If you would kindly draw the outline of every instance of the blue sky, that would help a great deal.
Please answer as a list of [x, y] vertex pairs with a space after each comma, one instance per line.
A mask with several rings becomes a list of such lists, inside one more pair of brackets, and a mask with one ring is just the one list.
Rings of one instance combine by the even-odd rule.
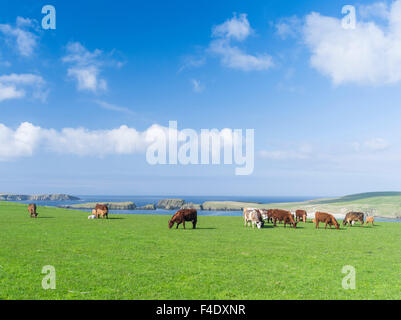
[[[0, 192], [30, 193], [199, 195], [312, 196], [329, 196], [368, 191], [401, 190], [401, 176], [398, 169], [401, 158], [400, 140], [401, 22], [401, 1], [369, 1], [345, 3], [341, 1], [156, 1], [152, 2], [120, 1], [54, 1], [47, 3], [35, 1], [1, 1], [0, 10]], [[167, 127], [169, 120], [177, 120], [179, 129], [255, 129], [255, 171], [250, 176], [236, 176], [232, 165], [149, 165], [146, 160], [144, 136], [152, 126]], [[56, 7], [56, 30], [45, 30], [41, 28], [42, 8], [46, 3]], [[355, 5], [357, 21], [355, 30], [345, 30], [341, 25], [343, 4]], [[111, 133], [115, 137], [111, 146], [104, 138]], [[129, 132], [121, 130], [121, 126], [127, 126]]]

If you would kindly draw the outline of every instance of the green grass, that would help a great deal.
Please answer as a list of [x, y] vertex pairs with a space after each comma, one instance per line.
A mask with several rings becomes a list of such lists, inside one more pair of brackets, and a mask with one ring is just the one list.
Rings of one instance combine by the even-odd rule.
[[[401, 299], [401, 224], [380, 222], [374, 227], [362, 227], [358, 225], [338, 230], [315, 230], [312, 223], [300, 224], [299, 229], [284, 228], [280, 225], [276, 228], [267, 227], [262, 230], [244, 228], [242, 217], [215, 217], [199, 216], [199, 230], [167, 229], [168, 216], [122, 215], [112, 215], [110, 220], [88, 220], [85, 212], [46, 207], [39, 207], [39, 219], [30, 219], [25, 205], [0, 202], [0, 299]], [[41, 271], [44, 265], [53, 265], [56, 269], [57, 286], [55, 290], [44, 290], [41, 286], [43, 275]], [[340, 272], [345, 264], [356, 267], [356, 290], [344, 290], [341, 285], [344, 275]]]

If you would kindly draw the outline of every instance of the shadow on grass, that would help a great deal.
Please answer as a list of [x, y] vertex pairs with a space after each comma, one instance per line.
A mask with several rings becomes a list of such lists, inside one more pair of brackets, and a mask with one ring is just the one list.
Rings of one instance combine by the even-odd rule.
[[34, 219], [52, 219], [56, 217], [54, 217], [40, 216], [39, 216], [36, 218]]

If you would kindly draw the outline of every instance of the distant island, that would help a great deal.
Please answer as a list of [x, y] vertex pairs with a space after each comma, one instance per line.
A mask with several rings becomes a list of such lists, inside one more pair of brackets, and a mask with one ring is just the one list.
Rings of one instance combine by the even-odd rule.
[[0, 193], [0, 201], [61, 201], [80, 200], [80, 198], [73, 196], [65, 194], [54, 194], [32, 195], [22, 195], [14, 194]]
[[[268, 203], [268, 204], [253, 202], [225, 201], [206, 201], [200, 204], [187, 202], [183, 199], [163, 199], [154, 204], [149, 204], [144, 206], [138, 207], [132, 202], [112, 202], [106, 203], [111, 210], [154, 210], [158, 209], [167, 210], [176, 210], [188, 208], [193, 208], [198, 210], [213, 211], [240, 211], [244, 208], [280, 208], [290, 210], [303, 209], [309, 212], [323, 211], [332, 213], [341, 216], [345, 215], [348, 211], [361, 211], [373, 216], [388, 218], [396, 218], [401, 219], [401, 192], [373, 192], [367, 193], [356, 194], [335, 198], [311, 200], [300, 202], [276, 203]], [[75, 209], [93, 209], [96, 203], [84, 203], [80, 204], [64, 205], [59, 207]]]

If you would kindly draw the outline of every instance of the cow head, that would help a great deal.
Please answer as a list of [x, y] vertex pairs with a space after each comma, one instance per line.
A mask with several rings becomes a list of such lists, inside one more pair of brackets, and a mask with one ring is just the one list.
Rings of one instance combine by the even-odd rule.
[[169, 220], [168, 224], [168, 228], [171, 229], [173, 227], [174, 223], [172, 220]]
[[340, 225], [338, 223], [334, 218], [333, 221], [334, 219], [333, 224], [335, 225], [336, 229], [340, 229]]
[[264, 221], [258, 221], [256, 224], [257, 228], [259, 229], [263, 228], [264, 224]]

